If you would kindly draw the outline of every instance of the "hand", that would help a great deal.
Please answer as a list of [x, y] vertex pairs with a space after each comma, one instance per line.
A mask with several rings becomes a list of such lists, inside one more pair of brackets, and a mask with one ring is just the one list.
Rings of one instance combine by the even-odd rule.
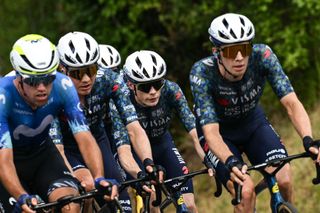
[[[148, 194], [150, 194], [154, 191], [151, 188], [151, 182], [149, 181], [140, 181], [135, 184], [135, 188], [137, 192], [140, 196], [144, 197]], [[137, 179], [147, 179], [147, 174], [145, 172], [141, 171], [137, 173]]]
[[165, 174], [165, 170], [162, 166], [154, 164], [153, 160], [146, 158], [143, 162], [143, 164], [147, 173], [152, 181], [152, 184], [156, 184], [157, 182], [162, 183], [163, 183]]
[[316, 160], [318, 162], [320, 162], [320, 156], [319, 147], [320, 143], [319, 141], [315, 141], [309, 136], [305, 136], [303, 139], [303, 145], [305, 149], [305, 151], [313, 155], [312, 158]]
[[204, 157], [204, 159], [202, 163], [206, 166], [207, 170], [208, 168], [208, 173], [210, 177], [214, 176], [215, 172], [214, 166], [212, 162], [206, 154]]
[[100, 194], [104, 195], [104, 199], [108, 201], [114, 200], [117, 196], [118, 198], [118, 189], [119, 183], [114, 179], [105, 179], [104, 177], [100, 177], [95, 179], [95, 186], [99, 193], [102, 193]]
[[245, 180], [245, 175], [247, 171], [247, 165], [239, 160], [238, 158], [233, 155], [230, 155], [225, 162], [225, 165], [230, 172], [230, 176], [231, 180], [241, 185], [243, 185], [243, 183]]
[[16, 203], [13, 212], [15, 213], [17, 212], [34, 213], [36, 212], [32, 210], [31, 207], [37, 205], [37, 198], [36, 200], [35, 196], [27, 194], [24, 194], [20, 195]]

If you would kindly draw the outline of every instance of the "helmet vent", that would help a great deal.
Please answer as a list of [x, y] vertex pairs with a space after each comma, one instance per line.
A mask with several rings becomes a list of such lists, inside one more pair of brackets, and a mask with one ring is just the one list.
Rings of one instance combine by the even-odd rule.
[[89, 52], [86, 52], [86, 62], [90, 61], [90, 56]]
[[145, 77], [146, 76], [147, 78], [151, 78], [150, 77], [148, 73], [144, 67], [142, 71]]
[[65, 58], [69, 63], [74, 64], [75, 63], [73, 59], [72, 60], [69, 56], [65, 54]]
[[132, 70], [132, 72], [133, 76], [137, 78], [142, 79], [141, 75], [139, 75], [136, 71]]
[[245, 29], [241, 28], [241, 37], [240, 35], [241, 39], [244, 35], [244, 30]]
[[85, 39], [85, 42], [88, 49], [90, 50], [91, 48], [89, 40]]
[[92, 60], [96, 59], [98, 55], [98, 51], [97, 48], [93, 55]]
[[245, 22], [243, 18], [241, 17], [239, 17], [240, 21], [243, 26], [245, 26]]
[[229, 25], [226, 19], [224, 18], [222, 21], [222, 22], [227, 30], [229, 27]]
[[161, 65], [160, 69], [158, 73], [158, 75], [161, 75], [164, 71], [164, 65]]
[[79, 63], [83, 63], [80, 56], [77, 54], [76, 53], [76, 58]]
[[230, 31], [231, 36], [236, 39], [237, 39], [237, 37], [232, 29]]
[[142, 65], [141, 61], [140, 61], [139, 57], [136, 57], [136, 60], [135, 60], [139, 68], [141, 69]]
[[112, 53], [112, 52], [111, 48], [107, 47], [107, 51], [108, 50], [111, 55]]
[[116, 58], [115, 63], [118, 63], [120, 59], [119, 54]]
[[155, 56], [152, 54], [151, 53], [151, 57], [154, 64], [157, 65], [157, 61]]
[[157, 71], [155, 66], [153, 66], [153, 72], [152, 76], [154, 77], [157, 73], [156, 71]]
[[250, 26], [249, 33], [248, 31], [247, 36], [250, 36], [252, 34], [253, 30], [252, 26], [251, 28]]
[[106, 66], [108, 66], [108, 65], [103, 58], [101, 58], [101, 62]]
[[75, 52], [75, 48], [71, 40], [69, 43], [69, 46], [73, 54]]
[[225, 34], [220, 31], [219, 32], [219, 36], [225, 39], [229, 39], [229, 37], [225, 35]]
[[21, 55], [22, 59], [31, 67], [34, 69], [38, 69], [34, 66], [33, 65], [28, 59], [25, 55]]

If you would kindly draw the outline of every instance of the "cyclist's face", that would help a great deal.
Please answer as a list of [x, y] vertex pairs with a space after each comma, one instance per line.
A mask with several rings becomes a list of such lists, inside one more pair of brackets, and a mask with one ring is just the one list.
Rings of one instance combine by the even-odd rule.
[[42, 83], [35, 85], [32, 86], [24, 82], [23, 83], [22, 77], [19, 77], [16, 79], [23, 88], [22, 89], [22, 93], [24, 93], [24, 97], [27, 99], [28, 103], [34, 107], [40, 107], [44, 105], [48, 102], [48, 98], [51, 92], [52, 88], [52, 82], [48, 84]]
[[77, 90], [79, 96], [85, 96], [91, 93], [92, 88], [96, 78], [97, 68], [96, 70], [97, 66], [95, 65], [90, 65], [88, 66], [80, 68], [82, 69], [69, 67], [60, 66], [60, 70], [62, 71], [70, 77]]
[[[220, 51], [220, 54], [222, 62], [225, 67], [232, 75], [238, 77], [240, 80], [245, 73], [248, 65], [249, 56], [251, 53], [251, 49], [247, 46], [250, 45], [248, 42], [244, 42], [236, 45], [226, 45], [221, 47], [219, 51]], [[235, 48], [234, 49], [235, 46], [239, 46]], [[228, 51], [230, 47], [230, 51], [228, 52]], [[235, 51], [233, 52], [229, 52], [231, 51]]]
[[159, 90], [157, 90], [153, 87], [150, 88], [149, 92], [144, 92], [138, 89], [137, 86], [138, 85], [135, 85], [130, 82], [129, 83], [129, 88], [135, 91], [135, 98], [137, 102], [141, 105], [145, 107], [149, 107], [156, 106], [158, 103], [160, 98], [162, 86]]

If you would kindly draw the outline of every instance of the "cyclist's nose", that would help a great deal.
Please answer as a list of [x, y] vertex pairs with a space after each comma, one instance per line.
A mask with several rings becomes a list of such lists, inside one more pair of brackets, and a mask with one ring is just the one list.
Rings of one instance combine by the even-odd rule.
[[244, 58], [241, 51], [238, 51], [236, 56], [235, 60], [242, 60]]

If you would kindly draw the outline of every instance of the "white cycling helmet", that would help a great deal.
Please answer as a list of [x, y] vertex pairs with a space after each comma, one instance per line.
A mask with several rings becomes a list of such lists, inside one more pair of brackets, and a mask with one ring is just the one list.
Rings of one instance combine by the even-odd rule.
[[75, 67], [80, 67], [84, 66], [91, 65], [97, 62], [99, 58], [99, 48], [98, 44], [94, 38], [90, 35], [86, 33], [82, 32], [70, 32], [65, 35], [61, 37], [59, 41], [57, 46], [61, 62], [66, 66]]
[[98, 61], [98, 66], [104, 69], [111, 68], [113, 68], [119, 66], [121, 62], [121, 57], [119, 53], [113, 46], [101, 44], [100, 46], [99, 44], [100, 52], [100, 57]]
[[47, 75], [54, 75], [58, 66], [59, 62], [58, 52], [57, 51], [55, 45], [51, 43], [48, 39], [40, 35], [36, 34], [29, 34], [22, 37], [16, 41], [10, 53], [10, 59], [11, 63], [17, 74], [25, 78], [34, 76]]
[[161, 56], [157, 53], [153, 51], [143, 50], [139, 51], [137, 51], [129, 55], [126, 60], [123, 68], [125, 73], [129, 80], [133, 82], [134, 83], [143, 83], [152, 81], [160, 79], [164, 77], [166, 73], [166, 66], [165, 62]]
[[253, 39], [255, 35], [255, 31], [254, 27], [252, 23], [246, 16], [238, 14], [231, 13], [227, 13], [216, 18], [212, 21], [210, 26], [208, 30], [210, 36], [209, 37], [211, 41], [214, 45], [218, 47], [222, 45], [242, 42], [249, 41]]

